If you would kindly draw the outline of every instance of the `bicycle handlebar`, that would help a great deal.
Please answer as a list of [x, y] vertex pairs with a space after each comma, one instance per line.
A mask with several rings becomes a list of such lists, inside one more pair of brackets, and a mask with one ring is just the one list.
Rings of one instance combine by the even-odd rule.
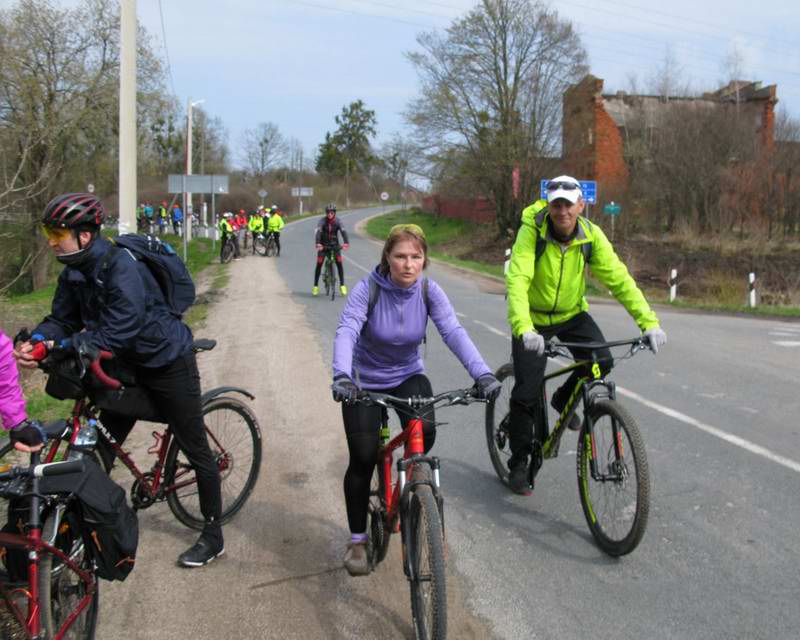
[[562, 356], [572, 357], [572, 353], [567, 350], [570, 348], [577, 348], [595, 351], [600, 349], [631, 345], [631, 355], [640, 350], [651, 348], [648, 340], [643, 336], [638, 336], [635, 338], [622, 340], [603, 342], [587, 342], [583, 343], [567, 342], [559, 342], [549, 341], [545, 343], [545, 355], [549, 357]]
[[7, 471], [0, 473], [0, 481], [5, 481], [20, 477], [33, 477], [37, 478], [74, 473], [83, 473], [85, 470], [85, 464], [81, 458], [76, 460], [64, 461], [60, 462], [39, 464], [28, 467], [14, 467]]
[[487, 400], [477, 397], [475, 388], [450, 390], [430, 397], [414, 396], [403, 398], [381, 393], [368, 391], [359, 391], [357, 398], [353, 402], [368, 405], [380, 405], [385, 407], [421, 409], [444, 402], [441, 406], [466, 405], [476, 402], [483, 402]]

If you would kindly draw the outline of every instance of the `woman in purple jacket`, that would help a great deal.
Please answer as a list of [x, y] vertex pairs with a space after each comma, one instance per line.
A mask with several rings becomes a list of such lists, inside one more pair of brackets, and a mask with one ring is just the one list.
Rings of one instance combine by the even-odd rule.
[[[332, 391], [336, 401], [343, 401], [342, 410], [350, 457], [349, 465], [344, 478], [344, 491], [351, 538], [343, 561], [350, 575], [364, 575], [370, 572], [365, 547], [367, 539], [366, 528], [370, 483], [379, 447], [380, 407], [351, 404], [359, 388], [405, 397], [416, 395], [433, 396], [431, 384], [426, 376], [419, 350], [430, 317], [444, 341], [476, 382], [476, 388], [483, 397], [492, 398], [500, 392], [500, 385], [459, 322], [453, 308], [443, 290], [431, 280], [423, 287], [422, 271], [428, 265], [427, 244], [422, 229], [416, 225], [396, 225], [390, 232], [384, 246], [380, 263], [372, 273], [354, 287], [342, 312], [334, 343]], [[432, 412], [423, 423], [424, 440], [426, 453], [435, 441], [435, 420]], [[370, 279], [377, 285], [379, 294], [370, 311]], [[412, 416], [398, 411], [404, 428]]]

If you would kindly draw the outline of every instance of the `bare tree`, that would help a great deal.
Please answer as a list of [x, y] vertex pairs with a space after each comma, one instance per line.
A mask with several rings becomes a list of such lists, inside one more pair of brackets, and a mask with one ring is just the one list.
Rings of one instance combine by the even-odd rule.
[[269, 122], [258, 124], [255, 128], [245, 130], [242, 139], [242, 163], [247, 172], [257, 177], [264, 177], [269, 170], [284, 160], [287, 152], [287, 145], [276, 124]]
[[[534, 180], [542, 175], [543, 159], [557, 154], [560, 146], [561, 107], [563, 91], [586, 73], [586, 54], [572, 25], [542, 3], [531, 0], [484, 0], [464, 17], [454, 21], [444, 34], [433, 32], [419, 35], [417, 40], [423, 52], [407, 53], [420, 78], [420, 96], [409, 105], [406, 116], [434, 168], [430, 173], [443, 170], [450, 176], [461, 175], [495, 201], [499, 229], [517, 228], [520, 208], [529, 202], [534, 192]], [[519, 171], [521, 189], [514, 198], [512, 173]]]

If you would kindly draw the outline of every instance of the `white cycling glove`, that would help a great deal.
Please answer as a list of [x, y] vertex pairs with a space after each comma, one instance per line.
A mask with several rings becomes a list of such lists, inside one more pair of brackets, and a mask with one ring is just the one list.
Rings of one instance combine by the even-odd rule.
[[645, 331], [643, 335], [648, 340], [651, 350], [655, 353], [657, 353], [660, 347], [664, 346], [667, 342], [667, 335], [659, 326]]
[[533, 331], [522, 333], [521, 337], [525, 350], [534, 352], [539, 356], [543, 355], [545, 347], [545, 342], [543, 336]]

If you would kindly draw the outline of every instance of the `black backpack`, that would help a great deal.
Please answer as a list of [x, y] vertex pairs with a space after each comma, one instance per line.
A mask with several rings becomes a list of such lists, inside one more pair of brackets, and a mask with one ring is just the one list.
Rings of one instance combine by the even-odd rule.
[[104, 257], [100, 272], [104, 275], [115, 253], [121, 249], [126, 250], [137, 260], [145, 263], [158, 284], [171, 311], [180, 318], [194, 302], [196, 295], [195, 287], [187, 267], [170, 245], [151, 235], [123, 234], [113, 239], [114, 244]]

